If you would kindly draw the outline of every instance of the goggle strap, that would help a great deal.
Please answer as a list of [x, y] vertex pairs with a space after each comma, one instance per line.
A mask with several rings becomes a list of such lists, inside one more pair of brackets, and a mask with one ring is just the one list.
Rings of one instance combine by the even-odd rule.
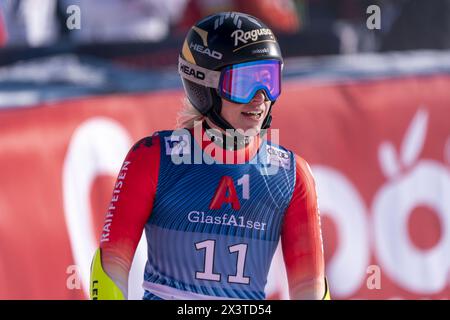
[[200, 85], [212, 88], [218, 88], [220, 79], [221, 71], [215, 71], [207, 69], [191, 63], [185, 60], [179, 55], [178, 73], [184, 78]]

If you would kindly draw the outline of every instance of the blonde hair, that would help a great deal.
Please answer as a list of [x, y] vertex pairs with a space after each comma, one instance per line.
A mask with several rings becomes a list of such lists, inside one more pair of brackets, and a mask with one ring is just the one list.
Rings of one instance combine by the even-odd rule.
[[199, 121], [203, 121], [206, 117], [200, 113], [190, 102], [186, 96], [183, 100], [182, 104], [182, 108], [179, 112], [177, 118], [177, 125], [176, 125], [178, 129], [185, 128], [189, 129], [193, 128], [195, 123]]

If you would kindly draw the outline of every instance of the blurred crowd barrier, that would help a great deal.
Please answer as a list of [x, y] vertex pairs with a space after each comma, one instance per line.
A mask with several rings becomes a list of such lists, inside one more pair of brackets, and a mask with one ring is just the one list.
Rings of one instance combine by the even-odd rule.
[[[424, 49], [450, 49], [450, 0], [435, 0], [431, 3], [420, 0], [271, 0], [98, 0], [1, 0], [0, 5], [0, 47], [11, 48], [27, 47], [40, 48], [57, 44], [63, 44], [67, 46], [118, 43], [126, 44], [135, 43], [149, 43], [149, 47], [165, 45], [175, 39], [184, 37], [189, 29], [194, 23], [207, 15], [221, 11], [235, 11], [247, 13], [258, 17], [268, 25], [277, 36], [290, 36], [292, 41], [287, 43], [301, 54], [326, 54], [335, 51], [342, 53]], [[377, 29], [369, 28], [374, 14], [377, 18]]]
[[[282, 94], [274, 107], [273, 128], [280, 129], [280, 143], [306, 159], [311, 165], [317, 184], [322, 220], [327, 274], [334, 299], [373, 299], [450, 298], [450, 121], [450, 51], [412, 51], [400, 53], [370, 54], [286, 59]], [[116, 62], [62, 52], [57, 55], [41, 56], [23, 61], [13, 61], [0, 67], [0, 299], [82, 299], [87, 297], [90, 262], [98, 242], [105, 212], [111, 197], [115, 178], [126, 153], [135, 141], [158, 130], [174, 128], [184, 94], [175, 67], [148, 70], [125, 68]], [[281, 255], [278, 251], [273, 263], [266, 290], [269, 298], [287, 298], [285, 274]], [[145, 257], [145, 244], [141, 240], [130, 277], [130, 298], [139, 299], [142, 295], [141, 283]]]

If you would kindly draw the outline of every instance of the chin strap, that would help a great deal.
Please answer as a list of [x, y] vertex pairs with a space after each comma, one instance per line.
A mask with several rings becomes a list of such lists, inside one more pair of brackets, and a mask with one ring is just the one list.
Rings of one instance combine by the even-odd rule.
[[206, 121], [203, 121], [203, 127], [205, 128], [206, 132], [213, 142], [220, 146], [224, 149], [231, 150], [237, 150], [243, 148], [249, 144], [249, 139], [247, 136], [241, 135], [238, 131], [234, 131], [233, 141], [229, 138], [222, 132], [216, 129], [212, 129]]
[[211, 94], [213, 102], [213, 105], [209, 112], [206, 115], [212, 122], [220, 128], [224, 130], [231, 129], [231, 130], [235, 130], [235, 128], [227, 121], [220, 115], [222, 107], [222, 101], [215, 90], [211, 88]]
[[[220, 136], [214, 135], [210, 136], [215, 143], [220, 143], [219, 139], [222, 140], [222, 148], [227, 149], [236, 150], [246, 146], [249, 142], [247, 137], [241, 134], [227, 121], [220, 115], [222, 107], [222, 101], [215, 90], [211, 88], [211, 93], [213, 100], [213, 106], [206, 116], [217, 126], [223, 130], [233, 130], [233, 145], [227, 145], [227, 142], [230, 141], [230, 138], [227, 139], [224, 133], [220, 133]], [[209, 125], [205, 121], [203, 126], [207, 129], [211, 129]]]
[[271, 110], [272, 112], [272, 107], [275, 103], [275, 101], [273, 101], [270, 106], [269, 109], [268, 113], [262, 124], [261, 129], [266, 129], [270, 128], [272, 119]]

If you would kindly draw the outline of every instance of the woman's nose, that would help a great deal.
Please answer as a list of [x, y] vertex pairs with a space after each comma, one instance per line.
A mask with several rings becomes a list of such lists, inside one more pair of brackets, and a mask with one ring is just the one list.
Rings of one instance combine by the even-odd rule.
[[255, 94], [252, 100], [251, 99], [251, 103], [263, 103], [265, 100], [265, 95], [263, 91], [262, 90], [258, 90]]

